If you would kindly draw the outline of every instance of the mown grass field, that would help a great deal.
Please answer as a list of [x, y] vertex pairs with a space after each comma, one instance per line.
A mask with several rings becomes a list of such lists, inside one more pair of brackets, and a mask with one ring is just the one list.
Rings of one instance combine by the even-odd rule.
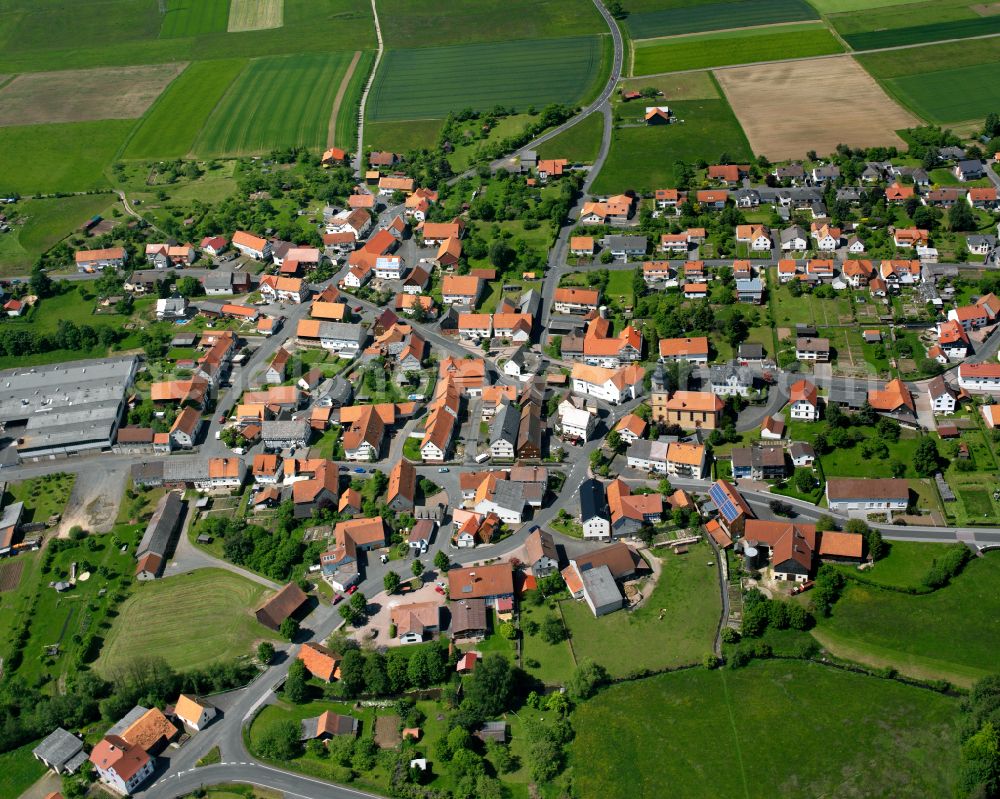
[[632, 39], [640, 39], [769, 24], [815, 19], [819, 16], [815, 9], [804, 0], [739, 0], [738, 2], [698, 4], [692, 7], [680, 6], [629, 14], [625, 21], [625, 27]]
[[572, 162], [592, 163], [596, 159], [600, 149], [603, 131], [603, 114], [593, 113], [569, 129], [540, 145], [537, 149], [540, 158], [565, 158]]
[[[581, 796], [615, 799], [657, 799], [665, 795], [689, 798], [731, 796], [759, 797], [886, 796], [910, 798], [953, 795], [958, 752], [954, 745], [959, 709], [956, 699], [893, 682], [796, 661], [757, 661], [742, 669], [709, 671], [700, 668], [611, 687], [579, 707], [572, 718], [576, 736], [570, 750], [575, 785]], [[662, 734], [649, 734], [656, 726]]]
[[[208, 119], [194, 146], [194, 151], [203, 156], [240, 155], [266, 152], [274, 148], [297, 146], [320, 148], [326, 144], [333, 101], [352, 55], [343, 51], [324, 55], [311, 53], [253, 60], [233, 82]], [[353, 117], [354, 109], [343, 109]]]
[[39, 256], [67, 235], [76, 230], [96, 214], [107, 216], [116, 199], [112, 194], [96, 194], [37, 200], [21, 200], [14, 208], [9, 207], [4, 211], [10, 220], [25, 219], [24, 225], [18, 224], [9, 232], [0, 236], [0, 276], [24, 275]]
[[135, 122], [131, 120], [106, 120], [63, 124], [23, 126], [0, 128], [0, 148], [5, 166], [0, 175], [0, 192], [17, 192], [22, 194], [84, 191], [107, 188], [109, 184], [104, 172]]
[[843, 48], [826, 27], [820, 23], [717, 33], [636, 41], [633, 74], [642, 75], [782, 59], [816, 56], [842, 52]]
[[644, 192], [674, 185], [676, 162], [694, 163], [701, 159], [715, 164], [724, 153], [734, 162], [747, 162], [754, 159], [749, 144], [729, 104], [723, 98], [674, 102], [670, 104], [677, 118], [685, 121], [666, 126], [617, 128], [614, 132], [609, 156], [594, 184], [593, 191], [599, 194], [614, 193], [628, 189]]
[[810, 0], [811, 4], [819, 11], [824, 14], [832, 14], [855, 11], [864, 10], [874, 7], [883, 7], [907, 5], [920, 0]]
[[363, 144], [365, 149], [387, 150], [401, 153], [405, 153], [413, 149], [427, 148], [433, 146], [436, 142], [444, 121], [443, 119], [421, 119], [387, 122], [373, 122], [366, 119], [365, 128], [365, 140]]
[[18, 0], [15, 14], [0, 14], [0, 73], [159, 63], [170, 61], [207, 60], [346, 50], [351, 52], [376, 46], [371, 4], [352, 0], [284, 0], [282, 27], [233, 33], [223, 30], [184, 36], [159, 38], [163, 19], [154, 0], [82, 0], [72, 6], [72, 24], [67, 24], [66, 2], [42, 4]]
[[199, 133], [215, 107], [234, 80], [247, 65], [243, 58], [192, 63], [166, 90], [150, 108], [131, 134], [122, 154], [123, 158], [159, 159], [178, 158], [189, 154]]
[[471, 3], [466, 0], [441, 0], [432, 4], [416, 0], [380, 0], [378, 7], [385, 45], [389, 49], [420, 47], [522, 39], [546, 39], [595, 33], [606, 33], [608, 28], [590, 0], [481, 0]]
[[601, 68], [605, 50], [601, 36], [580, 36], [546, 41], [532, 40], [387, 51], [372, 88], [367, 110], [368, 119], [374, 122], [442, 118], [450, 111], [467, 107], [485, 111], [499, 103], [523, 111], [530, 105], [540, 106], [553, 102], [572, 104], [580, 100], [603, 77]]
[[916, 596], [850, 583], [828, 619], [821, 620], [814, 633], [820, 642], [830, 646], [836, 655], [842, 646], [846, 656], [876, 665], [891, 665], [907, 674], [948, 679], [965, 686], [996, 669], [996, 654], [1000, 649], [1000, 629], [996, 624], [1000, 603], [996, 589], [1000, 576], [1000, 555], [993, 553], [972, 560], [949, 585], [930, 594]]
[[704, 654], [711, 651], [721, 610], [716, 569], [705, 564], [713, 559], [708, 544], [695, 544], [688, 553], [680, 556], [659, 551], [662, 572], [651, 594], [642, 607], [630, 612], [621, 611], [596, 619], [584, 601], [565, 600], [559, 605], [571, 634], [572, 649], [578, 661], [589, 658], [605, 666], [612, 675], [621, 677], [640, 669], [660, 669], [698, 663]]
[[254, 640], [275, 636], [255, 620], [252, 610], [262, 599], [267, 589], [256, 583], [226, 571], [215, 569], [203, 569], [192, 573], [171, 577], [140, 585], [120, 609], [95, 667], [99, 672], [106, 673], [125, 663], [139, 652], [147, 656], [163, 657], [171, 666], [180, 669], [197, 669], [212, 662], [249, 654]]
[[159, 34], [160, 38], [186, 37], [206, 33], [226, 31], [229, 18], [230, 0], [167, 0], [167, 11], [163, 17]]

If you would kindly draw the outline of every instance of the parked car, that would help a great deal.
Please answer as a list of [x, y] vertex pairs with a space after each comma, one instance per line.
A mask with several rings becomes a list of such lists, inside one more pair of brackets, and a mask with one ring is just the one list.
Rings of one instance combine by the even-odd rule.
[[355, 474], [356, 473], [361, 474], [367, 473], [365, 469], [361, 467], [358, 467], [354, 469]]
[[440, 467], [438, 470], [439, 473], [447, 473], [451, 470], [447, 467]]
[[356, 306], [352, 309], [354, 313], [360, 313], [363, 311], [363, 307], [361, 305], [357, 305], [359, 306]]
[[346, 594], [350, 595], [353, 595], [357, 590], [357, 585], [351, 585], [347, 590]]
[[340, 466], [339, 467], [339, 472], [343, 473], [345, 472], [349, 472], [349, 467], [342, 465]]
[[342, 601], [344, 597], [342, 594], [336, 594], [334, 598], [333, 603], [335, 605]]

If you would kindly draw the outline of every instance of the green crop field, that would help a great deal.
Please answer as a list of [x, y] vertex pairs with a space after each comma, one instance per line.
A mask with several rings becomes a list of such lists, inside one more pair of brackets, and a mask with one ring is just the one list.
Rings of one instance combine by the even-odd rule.
[[[201, 32], [196, 35], [160, 37], [164, 19], [153, 0], [84, 0], [71, 6], [72, 24], [67, 24], [67, 3], [62, 0], [56, 4], [25, 4], [14, 14], [0, 14], [0, 73], [175, 62], [189, 60], [210, 60], [345, 50], [352, 52], [376, 46], [371, 4], [354, 0], [284, 0], [282, 28], [228, 33], [226, 29]], [[198, 7], [203, 0], [185, 0]], [[0, 4], [5, 11], [10, 1]]]
[[572, 647], [577, 661], [590, 658], [603, 665], [615, 676], [624, 676], [636, 670], [674, 667], [699, 662], [704, 654], [711, 651], [721, 610], [717, 572], [705, 564], [713, 558], [709, 545], [695, 544], [687, 555], [660, 552], [662, 573], [648, 599], [642, 607], [630, 612], [619, 612], [596, 618], [585, 603], [571, 600], [562, 602], [560, 607], [570, 631]]
[[580, 795], [605, 799], [657, 799], [667, 795], [692, 799], [703, 797], [891, 796], [912, 798], [953, 796], [958, 753], [955, 741], [959, 711], [958, 700], [922, 689], [808, 663], [767, 661], [733, 671], [695, 669], [611, 687], [573, 712], [575, 736], [570, 755], [575, 786]]
[[706, 31], [815, 19], [819, 16], [815, 9], [803, 0], [740, 0], [739, 2], [702, 4], [691, 7], [677, 7], [639, 13], [631, 13], [624, 22], [630, 36], [635, 39], [651, 38]]
[[874, 8], [907, 5], [921, 0], [810, 0], [811, 4], [822, 14], [833, 14], [864, 10]]
[[215, 661], [248, 654], [254, 641], [261, 638], [273, 638], [272, 633], [256, 621], [251, 611], [261, 600], [267, 589], [256, 583], [226, 571], [215, 569], [203, 569], [195, 572], [138, 585], [134, 594], [123, 605], [109, 633], [95, 669], [105, 673], [125, 663], [139, 652], [146, 656], [162, 657], [172, 666], [179, 669], [196, 669]]
[[335, 125], [334, 144], [350, 151], [357, 147], [357, 111], [359, 107], [362, 92], [366, 83], [374, 61], [375, 55], [373, 51], [367, 50], [362, 52], [342, 98]]
[[443, 118], [450, 111], [468, 107], [484, 111], [500, 103], [524, 111], [528, 105], [540, 106], [550, 102], [574, 103], [586, 96], [591, 87], [603, 80], [604, 43], [601, 36], [584, 36], [553, 40], [512, 41], [499, 43], [387, 51], [384, 57], [370, 95], [367, 113], [371, 121]]
[[731, 108], [724, 99], [682, 101], [669, 104], [677, 117], [685, 121], [666, 126], [618, 128], [614, 131], [609, 156], [594, 184], [593, 191], [599, 194], [614, 193], [630, 189], [643, 192], [674, 185], [674, 166], [677, 161], [692, 163], [702, 159], [710, 163], [717, 163], [721, 154], [727, 154], [734, 163], [751, 161], [753, 157], [749, 144]]
[[868, 9], [849, 13], [831, 15], [830, 22], [854, 50], [866, 50], [977, 36], [1000, 32], [1000, 16], [981, 16], [971, 9], [969, 0], [934, 0], [930, 2], [908, 4], [904, 10], [894, 7]]
[[594, 33], [605, 33], [609, 30], [591, 0], [469, 0], [441, 0], [432, 4], [415, 0], [379, 0], [378, 7], [385, 45], [389, 49], [421, 47], [521, 39], [545, 39]]
[[635, 51], [633, 74], [641, 75], [782, 59], [808, 57], [842, 52], [843, 48], [826, 27], [818, 22], [804, 25], [736, 31], [652, 40], [639, 40], [634, 43]]
[[167, 11], [163, 16], [159, 36], [163, 38], [185, 37], [204, 33], [223, 32], [227, 30], [230, 0], [167, 0]]
[[137, 125], [124, 149], [123, 158], [179, 158], [188, 154], [207, 119], [233, 81], [248, 63], [240, 58], [230, 60], [197, 62], [191, 64], [160, 96]]
[[604, 116], [599, 113], [593, 113], [567, 130], [542, 144], [537, 149], [540, 158], [565, 158], [572, 162], [592, 163], [597, 158], [602, 138]]
[[[261, 153], [278, 147], [300, 146], [320, 148], [326, 145], [333, 101], [351, 58], [351, 53], [336, 52], [324, 55], [316, 54], [264, 58], [251, 61], [231, 85], [208, 119], [194, 146], [198, 155], [213, 156]], [[344, 109], [344, 113], [354, 114], [353, 109]]]
[[954, 69], [996, 62], [1000, 62], [1000, 37], [962, 42], [956, 42], [875, 53], [860, 53], [854, 58], [878, 80], [917, 74], [924, 74], [936, 67]]
[[382, 149], [401, 153], [405, 153], [411, 150], [432, 147], [437, 140], [443, 124], [444, 119], [418, 119], [414, 120], [386, 122], [370, 122], [366, 119], [364, 149]]
[[[86, 194], [57, 198], [34, 200], [22, 200], [12, 208], [8, 206], [4, 212], [15, 224], [12, 231], [0, 237], [0, 275], [15, 275], [26, 274], [37, 258], [71, 232], [77, 230], [96, 214], [107, 216], [109, 208], [117, 202], [117, 198], [110, 194]], [[16, 223], [20, 218], [25, 220], [23, 224]]]
[[974, 558], [949, 585], [930, 594], [916, 596], [850, 583], [829, 618], [821, 620], [814, 633], [820, 642], [831, 647], [834, 653], [879, 666], [890, 665], [913, 676], [942, 678], [966, 685], [996, 669], [996, 654], [1000, 649], [1000, 629], [996, 624], [1000, 603], [996, 589], [1000, 576], [1000, 555], [988, 554], [982, 558]]
[[109, 184], [104, 172], [135, 122], [131, 120], [107, 120], [104, 121], [9, 127], [0, 128], [0, 148], [5, 166], [0, 175], [0, 192], [16, 192], [24, 194], [84, 191], [107, 188]]
[[890, 94], [915, 113], [930, 122], [941, 124], [950, 124], [983, 118], [988, 113], [1000, 107], [1000, 62], [976, 65], [887, 79], [883, 82]]

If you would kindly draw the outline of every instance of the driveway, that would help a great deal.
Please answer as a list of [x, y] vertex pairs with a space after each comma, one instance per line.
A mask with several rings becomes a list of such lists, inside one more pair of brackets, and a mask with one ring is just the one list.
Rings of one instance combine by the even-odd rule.
[[[377, 647], [401, 646], [398, 639], [389, 639], [389, 627], [391, 623], [391, 610], [395, 607], [422, 602], [434, 602], [440, 606], [446, 604], [445, 596], [435, 590], [435, 583], [429, 582], [416, 590], [406, 594], [387, 595], [383, 592], [368, 601], [370, 606], [377, 605], [379, 610], [369, 616], [368, 626], [357, 632], [355, 637]], [[405, 579], [410, 576], [409, 569], [412, 562], [409, 558], [403, 561], [394, 561], [389, 564], [398, 574], [403, 568], [407, 573], [400, 575]], [[373, 629], [377, 634], [375, 638], [368, 637]]]

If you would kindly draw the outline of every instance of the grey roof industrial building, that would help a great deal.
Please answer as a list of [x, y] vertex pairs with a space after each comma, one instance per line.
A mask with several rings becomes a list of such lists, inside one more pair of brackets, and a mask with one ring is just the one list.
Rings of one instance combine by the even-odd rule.
[[17, 440], [16, 449], [21, 458], [63, 454], [111, 447], [123, 415], [127, 393], [136, 372], [138, 359], [132, 356], [5, 370], [0, 373], [0, 422], [7, 437]]

